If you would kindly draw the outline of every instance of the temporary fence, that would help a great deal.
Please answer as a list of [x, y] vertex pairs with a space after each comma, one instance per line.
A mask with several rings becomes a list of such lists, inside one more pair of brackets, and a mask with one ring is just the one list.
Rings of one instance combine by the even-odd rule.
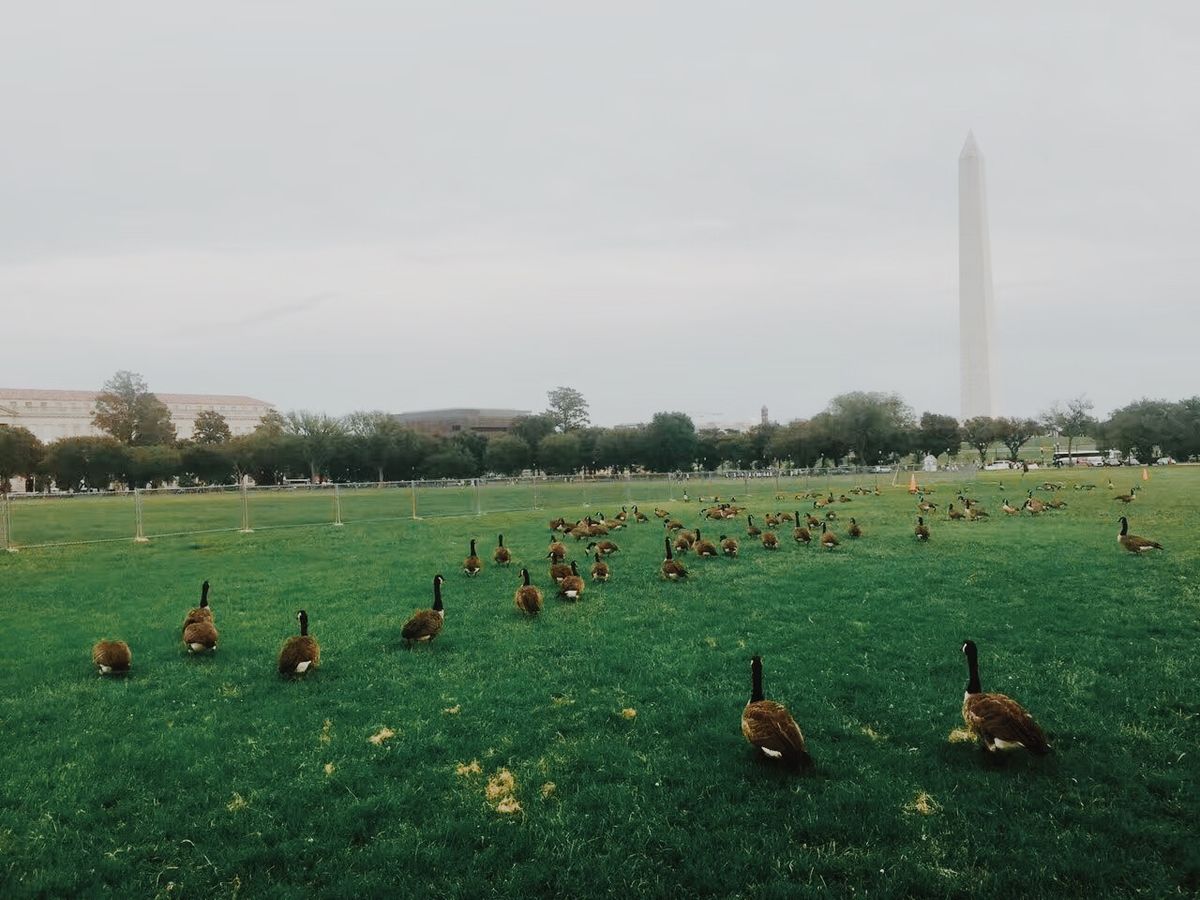
[[[256, 486], [248, 483], [188, 488], [179, 487], [105, 492], [0, 495], [0, 548], [11, 550], [120, 541], [146, 542], [156, 538], [226, 532], [251, 533], [273, 529], [372, 523], [546, 509], [612, 514], [639, 504], [681, 502], [792, 502], [796, 493], [877, 485], [907, 484], [910, 470], [841, 468], [670, 473], [629, 473], [595, 476], [549, 476]], [[965, 472], [918, 473], [922, 479], [962, 480], [975, 474], [973, 469]]]

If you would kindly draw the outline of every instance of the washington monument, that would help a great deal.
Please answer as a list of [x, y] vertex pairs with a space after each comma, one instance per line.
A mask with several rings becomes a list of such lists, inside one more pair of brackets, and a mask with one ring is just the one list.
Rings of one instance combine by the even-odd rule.
[[975, 140], [973, 133], [969, 132], [959, 158], [960, 346], [961, 416], [963, 420], [977, 416], [995, 416], [996, 410], [993, 376], [993, 292], [983, 156]]

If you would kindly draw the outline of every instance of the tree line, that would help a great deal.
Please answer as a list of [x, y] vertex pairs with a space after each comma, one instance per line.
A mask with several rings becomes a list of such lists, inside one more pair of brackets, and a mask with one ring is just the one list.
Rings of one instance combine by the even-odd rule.
[[925, 411], [919, 417], [894, 393], [852, 392], [833, 398], [823, 411], [808, 419], [758, 425], [746, 431], [697, 428], [684, 412], [657, 412], [648, 423], [608, 428], [590, 425], [587, 400], [575, 389], [563, 386], [549, 392], [547, 410], [516, 420], [508, 433], [487, 436], [467, 430], [443, 437], [416, 432], [381, 411], [363, 411], [340, 417], [305, 411], [267, 414], [250, 434], [233, 436], [224, 418], [214, 410], [199, 413], [190, 439], [177, 440], [169, 412], [137, 374], [121, 371], [106, 383], [97, 401], [93, 420], [106, 436], [68, 437], [44, 445], [25, 428], [0, 428], [0, 489], [16, 476], [33, 478], [39, 490], [54, 484], [61, 490], [105, 489], [120, 482], [132, 487], [170, 483], [189, 485], [234, 483], [244, 476], [266, 486], [291, 478], [352, 482], [479, 477], [486, 474], [515, 475], [532, 470], [554, 475], [611, 470], [678, 471], [857, 464], [891, 464], [912, 456], [958, 457], [962, 452], [977, 453], [982, 464], [997, 449], [1014, 461], [1030, 438], [1051, 433], [1071, 445], [1083, 435], [1144, 461], [1166, 454], [1181, 460], [1200, 455], [1200, 396], [1181, 401], [1140, 400], [1113, 412], [1106, 421], [1094, 419], [1087, 398], [1077, 398], [1036, 418], [976, 417], [961, 423], [952, 416]]

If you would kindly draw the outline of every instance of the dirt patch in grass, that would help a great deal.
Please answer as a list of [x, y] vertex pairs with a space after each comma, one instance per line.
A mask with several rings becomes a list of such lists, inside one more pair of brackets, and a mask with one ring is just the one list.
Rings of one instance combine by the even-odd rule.
[[369, 742], [377, 746], [381, 745], [386, 741], [394, 737], [395, 731], [385, 726], [368, 738]]

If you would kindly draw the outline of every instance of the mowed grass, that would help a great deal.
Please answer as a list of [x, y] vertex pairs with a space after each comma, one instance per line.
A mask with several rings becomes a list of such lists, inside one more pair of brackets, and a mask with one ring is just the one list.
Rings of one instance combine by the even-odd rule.
[[[834, 553], [794, 545], [787, 526], [776, 554], [745, 538], [745, 520], [705, 529], [742, 538], [742, 559], [687, 560], [689, 583], [661, 582], [662, 526], [657, 520], [616, 533], [613, 583], [589, 586], [579, 604], [558, 603], [547, 581], [547, 520], [585, 513], [578, 507], [472, 517], [226, 534], [0, 554], [0, 666], [0, 895], [341, 896], [798, 896], [826, 891], [891, 896], [1189, 894], [1200, 888], [1200, 694], [1196, 674], [1200, 564], [1196, 524], [1200, 470], [1157, 471], [1132, 507], [1118, 509], [1103, 473], [1065, 477], [1067, 510], [1009, 519], [998, 510], [1001, 495], [1017, 501], [1041, 476], [970, 485], [993, 517], [984, 523], [946, 522], [951, 484], [938, 486], [929, 545], [914, 542], [915, 501], [901, 487], [835, 507], [844, 545]], [[1012, 694], [1039, 718], [1057, 751], [1050, 757], [989, 759], [973, 744], [952, 741], [967, 675], [960, 643], [977, 640], [984, 688]], [[738, 730], [753, 652], [764, 656], [767, 695], [788, 705], [806, 733], [818, 768], [812, 777], [787, 775], [757, 761]], [[322, 646], [321, 669], [296, 683], [279, 679], [274, 659], [303, 607]], [[179, 624], [207, 577], [221, 641], [215, 658], [189, 658], [179, 644]], [[399, 627], [413, 609], [430, 605], [432, 576], [445, 574], [446, 629], [433, 645], [403, 650]], [[99, 679], [90, 664], [90, 644], [102, 636], [128, 640], [135, 668], [126, 679]], [[548, 594], [543, 615], [527, 621], [512, 608], [521, 562]], [[1163, 541], [1166, 553], [1138, 559], [1116, 545], [1116, 517], [1126, 510], [1137, 533]], [[751, 512], [805, 508], [757, 485]], [[476, 580], [458, 568], [472, 536], [489, 564]], [[489, 561], [499, 531], [519, 562], [504, 570]], [[514, 788], [488, 800], [487, 782], [506, 769]], [[694, 525], [700, 503], [661, 504]], [[852, 514], [867, 533], [858, 543], [843, 537]], [[1096, 492], [1071, 491], [1074, 480], [1100, 483]], [[520, 810], [495, 811], [506, 795]]]

